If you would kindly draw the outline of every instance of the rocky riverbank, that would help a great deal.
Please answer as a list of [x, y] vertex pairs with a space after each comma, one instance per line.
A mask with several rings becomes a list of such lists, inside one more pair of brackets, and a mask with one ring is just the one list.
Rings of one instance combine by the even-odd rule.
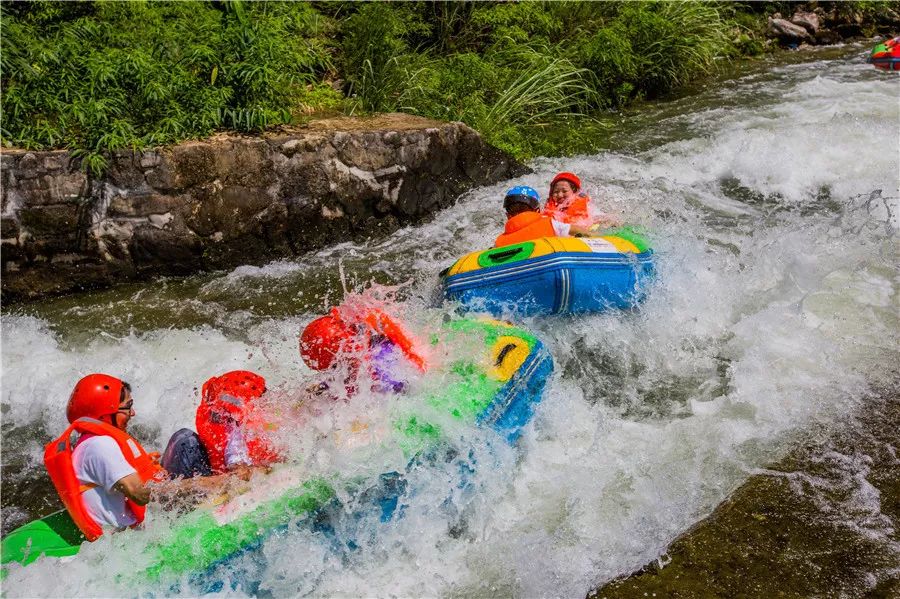
[[900, 461], [897, 444], [900, 427], [900, 399], [895, 386], [873, 394], [837, 433], [814, 437], [782, 460], [750, 478], [708, 517], [676, 540], [662, 557], [631, 576], [607, 584], [589, 597], [611, 599], [641, 597], [693, 598], [698, 597], [900, 597]]
[[827, 8], [816, 2], [810, 2], [803, 4], [798, 4], [792, 15], [775, 12], [767, 18], [766, 37], [788, 47], [798, 47], [805, 44], [814, 45], [827, 45], [878, 33], [886, 35], [895, 35], [900, 21], [900, 15], [895, 11], [896, 3], [886, 3], [871, 15], [866, 15], [850, 5], [843, 5], [839, 3], [821, 3], [828, 4]]
[[2, 292], [4, 302], [36, 298], [162, 275], [183, 275], [288, 257], [356, 237], [382, 235], [448, 207], [467, 189], [516, 176], [527, 170], [504, 153], [484, 143], [477, 132], [462, 123], [446, 123], [399, 113], [367, 118], [339, 118], [315, 121], [304, 127], [282, 128], [259, 137], [228, 135], [141, 152], [116, 152], [102, 178], [92, 178], [67, 151], [32, 152], [6, 149], [2, 154]]

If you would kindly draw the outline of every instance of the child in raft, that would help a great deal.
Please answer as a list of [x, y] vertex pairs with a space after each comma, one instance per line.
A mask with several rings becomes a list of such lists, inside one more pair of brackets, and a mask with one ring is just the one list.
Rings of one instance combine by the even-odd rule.
[[561, 172], [554, 177], [551, 183], [549, 197], [543, 209], [543, 214], [561, 222], [587, 228], [597, 229], [603, 227], [617, 226], [621, 224], [617, 219], [605, 213], [593, 211], [590, 202], [590, 197], [581, 190], [582, 186], [580, 178], [570, 172]]
[[503, 232], [495, 241], [495, 247], [501, 247], [544, 237], [566, 237], [572, 235], [590, 236], [591, 232], [588, 228], [575, 224], [564, 223], [552, 217], [540, 213], [540, 197], [537, 191], [530, 187], [524, 186], [519, 186], [509, 189], [504, 198], [504, 207], [507, 217], [507, 221]]

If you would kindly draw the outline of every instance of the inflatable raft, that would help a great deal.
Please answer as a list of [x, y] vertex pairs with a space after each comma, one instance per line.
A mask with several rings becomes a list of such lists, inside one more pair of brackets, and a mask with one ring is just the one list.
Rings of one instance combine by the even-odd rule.
[[549, 237], [472, 253], [462, 257], [442, 274], [445, 297], [458, 302], [467, 310], [484, 311], [496, 315], [514, 315], [521, 316], [599, 312], [609, 308], [624, 308], [632, 306], [645, 296], [647, 284], [653, 273], [652, 251], [645, 236], [630, 226], [604, 232], [596, 237], [576, 238]]
[[[443, 441], [442, 422], [491, 428], [506, 442], [513, 443], [531, 417], [535, 404], [540, 401], [545, 382], [553, 368], [552, 360], [540, 341], [526, 331], [500, 321], [485, 320], [453, 320], [434, 335], [431, 342], [439, 361], [425, 376], [423, 396], [405, 402], [385, 401], [386, 421], [392, 423], [385, 438], [378, 438], [377, 443], [399, 446], [410, 461], [420, 467], [429, 451]], [[365, 487], [357, 472], [352, 479], [340, 474], [311, 477], [302, 465], [281, 464], [245, 492], [213, 506], [212, 502], [176, 518], [169, 529], [161, 530], [151, 521], [146, 532], [131, 532], [135, 549], [135, 582], [163, 582], [177, 579], [184, 574], [203, 574], [215, 566], [258, 547], [265, 538], [299, 522], [310, 521], [343, 490]], [[17, 528], [2, 540], [3, 578], [8, 577], [13, 569], [41, 558], [62, 558], [77, 554], [84, 539], [65, 510]], [[383, 473], [369, 482], [373, 490], [371, 502], [382, 514], [385, 521], [398, 516], [395, 510], [404, 486], [384, 485], [385, 477], [392, 480], [405, 476], [402, 472]], [[449, 348], [441, 361], [440, 347]], [[359, 458], [362, 463], [370, 457], [367, 453]]]
[[900, 37], [896, 37], [875, 46], [867, 60], [877, 68], [885, 70], [894, 71], [900, 70]]

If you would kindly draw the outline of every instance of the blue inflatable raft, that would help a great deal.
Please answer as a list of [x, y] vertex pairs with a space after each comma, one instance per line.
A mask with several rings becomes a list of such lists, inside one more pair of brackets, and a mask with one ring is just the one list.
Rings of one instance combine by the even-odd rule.
[[600, 312], [609, 308], [628, 308], [645, 298], [648, 283], [654, 272], [653, 253], [644, 237], [628, 226], [595, 237], [577, 238], [549, 237], [472, 253], [462, 257], [442, 274], [445, 297], [460, 303], [467, 310], [484, 311], [497, 316], [508, 315], [522, 316]]

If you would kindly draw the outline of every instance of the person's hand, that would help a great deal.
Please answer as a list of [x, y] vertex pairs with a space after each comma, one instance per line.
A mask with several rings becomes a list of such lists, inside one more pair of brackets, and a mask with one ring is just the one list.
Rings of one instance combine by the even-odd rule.
[[328, 385], [324, 382], [320, 382], [318, 383], [314, 383], [306, 387], [306, 392], [310, 395], [315, 396], [319, 396], [328, 390]]
[[570, 235], [580, 237], [588, 237], [593, 235], [593, 232], [587, 228], [581, 227], [582, 226], [570, 225]]
[[229, 470], [229, 474], [244, 481], [249, 481], [252, 476], [254, 469], [248, 465], [244, 464], [239, 464]]
[[613, 216], [609, 215], [603, 215], [597, 219], [594, 225], [595, 226], [602, 229], [611, 228], [622, 226], [622, 222], [617, 218]]

